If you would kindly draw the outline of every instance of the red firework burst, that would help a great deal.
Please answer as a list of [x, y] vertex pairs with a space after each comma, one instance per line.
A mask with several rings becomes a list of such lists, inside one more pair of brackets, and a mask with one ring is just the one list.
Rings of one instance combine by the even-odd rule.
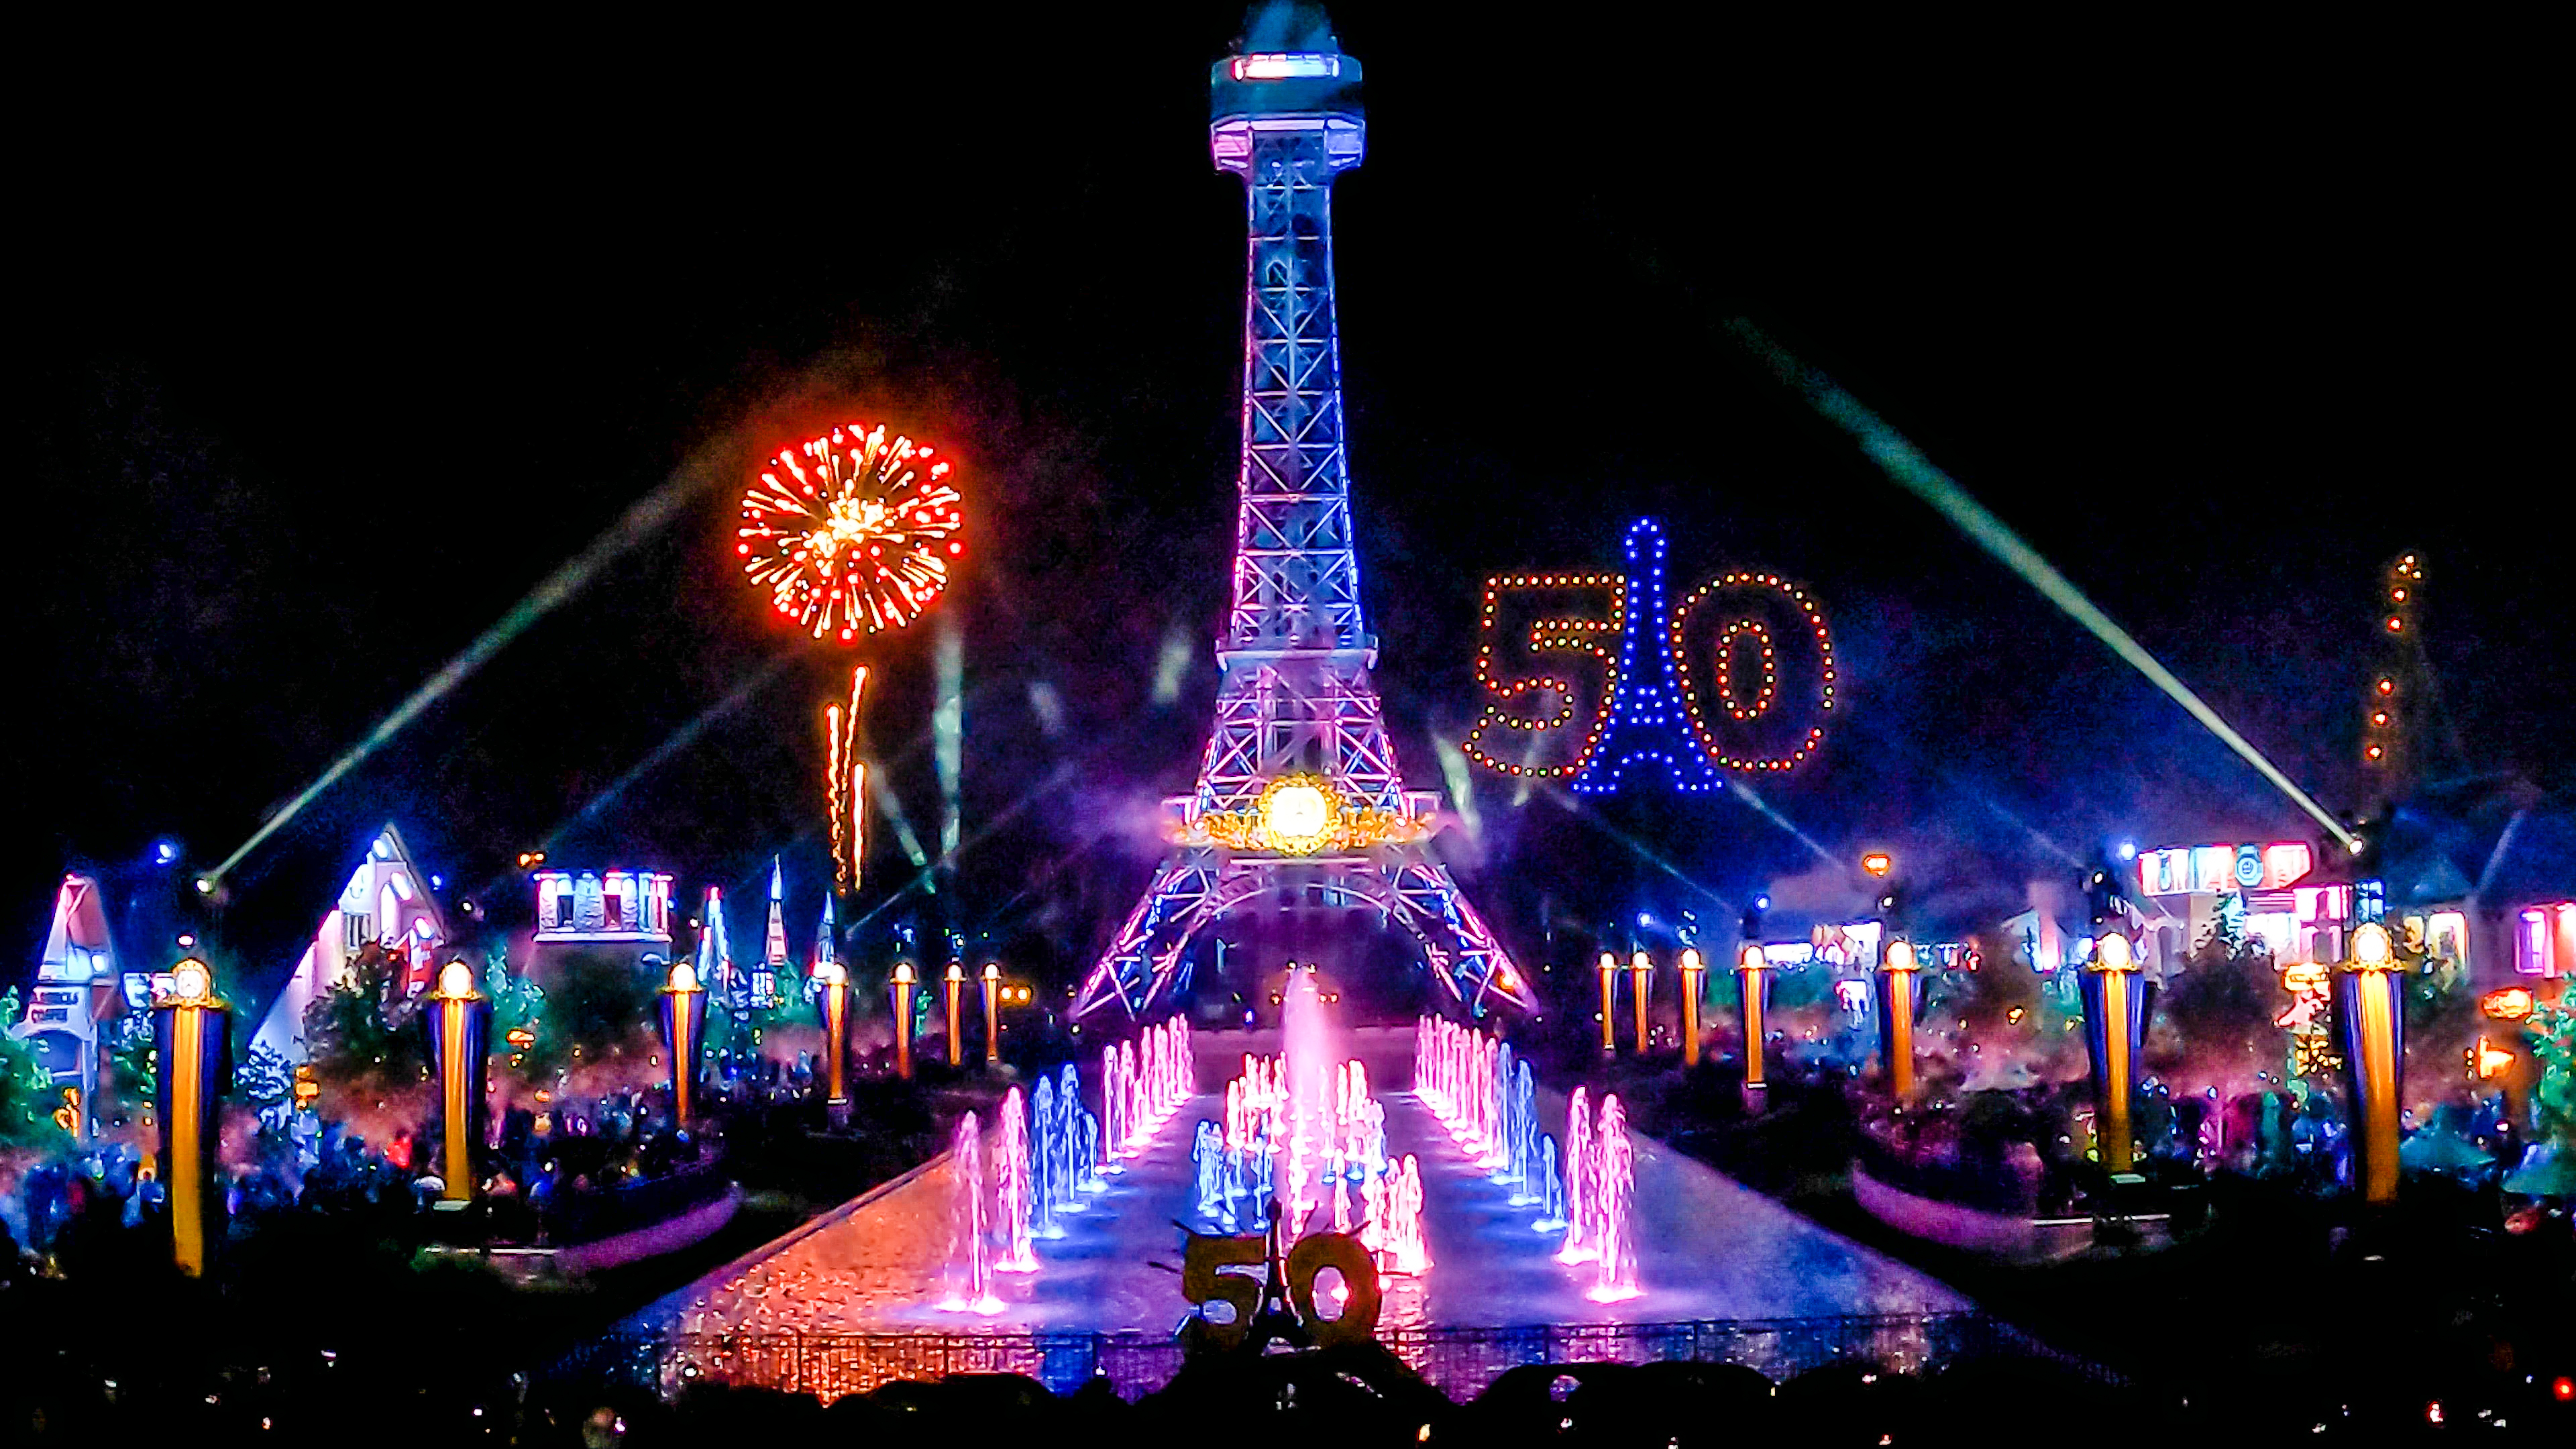
[[774, 608], [819, 639], [836, 636], [841, 642], [913, 621], [945, 590], [951, 564], [962, 553], [960, 495], [948, 480], [952, 465], [934, 457], [934, 449], [883, 428], [850, 423], [775, 455], [743, 497], [737, 549], [749, 581], [770, 593]]

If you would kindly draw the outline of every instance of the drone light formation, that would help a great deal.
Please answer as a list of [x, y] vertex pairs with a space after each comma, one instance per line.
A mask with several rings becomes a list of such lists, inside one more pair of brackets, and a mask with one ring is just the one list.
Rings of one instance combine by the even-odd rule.
[[960, 496], [949, 480], [953, 465], [907, 437], [853, 422], [776, 454], [743, 496], [737, 550], [748, 580], [770, 594], [773, 608], [818, 639], [849, 641], [918, 619], [947, 587], [951, 565], [963, 551]]

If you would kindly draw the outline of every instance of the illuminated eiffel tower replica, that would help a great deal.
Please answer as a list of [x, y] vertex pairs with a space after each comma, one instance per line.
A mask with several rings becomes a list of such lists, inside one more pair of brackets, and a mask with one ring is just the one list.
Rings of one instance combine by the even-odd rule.
[[1165, 828], [1175, 847], [1080, 990], [1077, 1016], [1117, 1006], [1140, 1018], [1166, 993], [1195, 935], [1231, 910], [1293, 904], [1372, 910], [1419, 941], [1434, 976], [1474, 1013], [1498, 1002], [1529, 1007], [1528, 983], [1425, 842], [1440, 821], [1437, 792], [1405, 790], [1372, 676], [1377, 642], [1367, 631], [1354, 552], [1333, 287], [1329, 192], [1334, 176], [1363, 159], [1359, 63], [1342, 53], [1319, 6], [1273, 1], [1252, 13], [1237, 51], [1214, 69], [1211, 146], [1216, 166], [1246, 180], [1249, 226], [1243, 427], [1231, 614], [1217, 649], [1223, 680], [1196, 791], [1165, 801]]

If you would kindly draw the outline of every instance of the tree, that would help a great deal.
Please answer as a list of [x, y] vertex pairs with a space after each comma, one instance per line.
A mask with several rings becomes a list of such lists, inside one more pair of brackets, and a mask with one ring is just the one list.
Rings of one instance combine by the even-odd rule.
[[281, 1054], [264, 1045], [255, 1043], [233, 1079], [233, 1094], [256, 1108], [265, 1109], [291, 1098], [293, 1086], [292, 1064]]
[[2284, 1034], [2276, 1019], [2292, 1002], [2281, 988], [2264, 942], [2229, 929], [2223, 917], [2183, 961], [2181, 970], [2166, 981], [2153, 1008], [2163, 1031], [2151, 1030], [2146, 1049], [2147, 1064], [2179, 1093], [2196, 1093], [2213, 1086], [2227, 1099], [2263, 1088], [2265, 1073], [2277, 1079], [2285, 1071]]
[[[26, 1042], [0, 1033], [0, 1147], [47, 1148], [69, 1145], [70, 1138], [55, 1123], [51, 1114], [60, 1103], [60, 1091], [52, 1085], [51, 1076]], [[14, 986], [0, 995], [0, 1022], [15, 1022], [22, 1016], [19, 992]]]
[[[550, 990], [502, 973], [487, 976], [494, 999], [495, 1047], [510, 1051], [512, 1068], [531, 1086], [552, 1087], [573, 1069], [613, 1061], [639, 1049], [638, 1064], [650, 1053], [658, 985], [629, 959], [599, 953], [575, 952], [562, 957]], [[510, 1042], [510, 1031], [526, 1031], [532, 1038], [524, 1048]]]
[[2562, 1157], [2576, 1157], [2576, 1006], [2542, 1004], [2535, 1007], [2524, 1028], [2540, 1072], [2533, 1099], [2539, 1139], [2553, 1146]]
[[412, 1085], [425, 1078], [429, 1069], [424, 1034], [416, 1028], [418, 1004], [396, 992], [398, 958], [372, 941], [352, 957], [342, 981], [308, 1006], [303, 1024], [314, 1078], [326, 1094], [375, 1096]]

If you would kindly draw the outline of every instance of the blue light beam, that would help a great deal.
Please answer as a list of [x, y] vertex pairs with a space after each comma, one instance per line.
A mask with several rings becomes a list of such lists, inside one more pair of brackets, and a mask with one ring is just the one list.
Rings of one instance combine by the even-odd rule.
[[578, 555], [564, 563], [471, 644], [441, 668], [317, 778], [260, 826], [247, 840], [196, 883], [200, 893], [212, 895], [227, 874], [261, 844], [463, 682], [523, 632], [577, 594], [610, 563], [664, 527], [699, 494], [717, 484], [716, 449], [708, 447], [681, 465], [665, 482], [634, 505]]
[[1806, 365], [1743, 317], [1727, 321], [1725, 330], [1819, 415], [1852, 436], [1864, 454], [1893, 481], [1934, 508], [1974, 542], [2002, 562], [2147, 677], [2351, 851], [2359, 852], [2362, 842], [2279, 769], [1997, 517], [1975, 501], [1956, 481], [1928, 460], [1913, 444], [1823, 373]]

